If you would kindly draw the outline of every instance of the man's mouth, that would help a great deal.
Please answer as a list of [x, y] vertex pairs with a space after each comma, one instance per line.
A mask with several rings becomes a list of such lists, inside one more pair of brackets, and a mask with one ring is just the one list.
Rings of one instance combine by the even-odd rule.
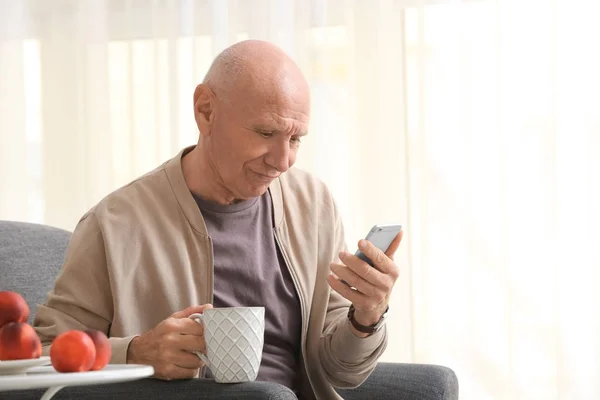
[[269, 179], [271, 180], [275, 179], [280, 175], [269, 175], [256, 172], [253, 172], [256, 174], [265, 179]]

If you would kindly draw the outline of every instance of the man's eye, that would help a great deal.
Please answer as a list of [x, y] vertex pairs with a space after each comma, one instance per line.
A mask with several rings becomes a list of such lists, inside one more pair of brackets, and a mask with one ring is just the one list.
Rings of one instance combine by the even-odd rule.
[[259, 132], [261, 131], [257, 132], [263, 137], [265, 138], [269, 138], [273, 136], [273, 134], [269, 132]]
[[301, 138], [297, 137], [298, 138], [293, 138], [292, 137], [291, 142], [298, 144], [302, 143], [301, 142]]

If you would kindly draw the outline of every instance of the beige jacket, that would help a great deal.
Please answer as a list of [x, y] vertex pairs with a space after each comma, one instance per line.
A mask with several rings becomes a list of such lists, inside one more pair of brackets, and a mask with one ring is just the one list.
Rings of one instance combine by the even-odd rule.
[[[44, 354], [48, 354], [50, 343], [60, 332], [71, 329], [97, 329], [108, 333], [112, 347], [112, 363], [125, 363], [128, 345], [133, 337], [149, 330], [173, 313], [193, 305], [212, 303], [213, 275], [212, 243], [198, 207], [184, 180], [181, 163], [183, 152], [156, 169], [109, 195], [82, 217], [71, 237], [64, 265], [45, 304], [38, 307], [34, 325], [44, 345]], [[276, 239], [292, 276], [300, 301], [302, 313], [302, 371], [304, 392], [319, 399], [339, 398], [332, 387], [355, 387], [364, 381], [372, 371], [387, 342], [387, 333], [385, 329], [367, 338], [359, 338], [352, 333], [347, 317], [349, 302], [330, 289], [326, 280], [331, 262], [338, 259], [337, 253], [345, 248], [343, 226], [332, 197], [323, 183], [298, 169], [292, 169], [273, 182], [270, 188], [274, 213]]]

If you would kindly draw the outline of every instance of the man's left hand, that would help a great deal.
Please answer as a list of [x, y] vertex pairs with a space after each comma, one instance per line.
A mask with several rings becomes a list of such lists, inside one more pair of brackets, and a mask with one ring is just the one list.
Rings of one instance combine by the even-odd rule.
[[[332, 263], [330, 267], [332, 272], [328, 277], [328, 282], [332, 289], [353, 303], [356, 310], [354, 316], [355, 320], [362, 325], [369, 326], [376, 324], [380, 319], [387, 308], [393, 287], [399, 275], [399, 269], [393, 260], [394, 255], [400, 244], [403, 233], [401, 230], [384, 253], [367, 240], [360, 240], [358, 244], [359, 249], [373, 262], [374, 268], [354, 255], [343, 251], [339, 254], [342, 264]], [[369, 335], [357, 331], [352, 327], [353, 332], [358, 336], [364, 337]], [[344, 284], [342, 280], [348, 283], [351, 287]]]

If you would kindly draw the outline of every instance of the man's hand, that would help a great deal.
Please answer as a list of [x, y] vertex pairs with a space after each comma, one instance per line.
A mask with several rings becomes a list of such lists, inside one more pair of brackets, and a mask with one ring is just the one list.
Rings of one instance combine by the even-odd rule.
[[191, 314], [203, 312], [213, 306], [209, 304], [199, 306], [193, 306], [173, 314], [168, 318], [159, 323], [156, 327], [132, 340], [129, 346], [127, 354], [127, 363], [134, 364], [143, 364], [153, 366], [155, 373], [154, 377], [166, 380], [193, 378], [196, 374], [198, 369], [204, 364], [194, 352], [201, 352], [206, 354], [206, 350], [203, 325], [189, 318]]
[[[332, 263], [330, 267], [332, 272], [328, 277], [328, 282], [331, 288], [353, 303], [356, 310], [354, 316], [357, 322], [363, 325], [368, 326], [376, 324], [386, 310], [393, 287], [399, 275], [399, 268], [393, 261], [393, 257], [401, 242], [403, 231], [400, 231], [388, 248], [385, 253], [380, 250], [367, 240], [360, 240], [358, 244], [359, 248], [373, 263], [373, 267], [354, 255], [344, 252], [339, 253], [340, 259], [343, 264]], [[352, 327], [353, 332], [358, 336], [364, 337], [369, 335], [357, 331]], [[340, 281], [346, 281], [353, 289]]]

